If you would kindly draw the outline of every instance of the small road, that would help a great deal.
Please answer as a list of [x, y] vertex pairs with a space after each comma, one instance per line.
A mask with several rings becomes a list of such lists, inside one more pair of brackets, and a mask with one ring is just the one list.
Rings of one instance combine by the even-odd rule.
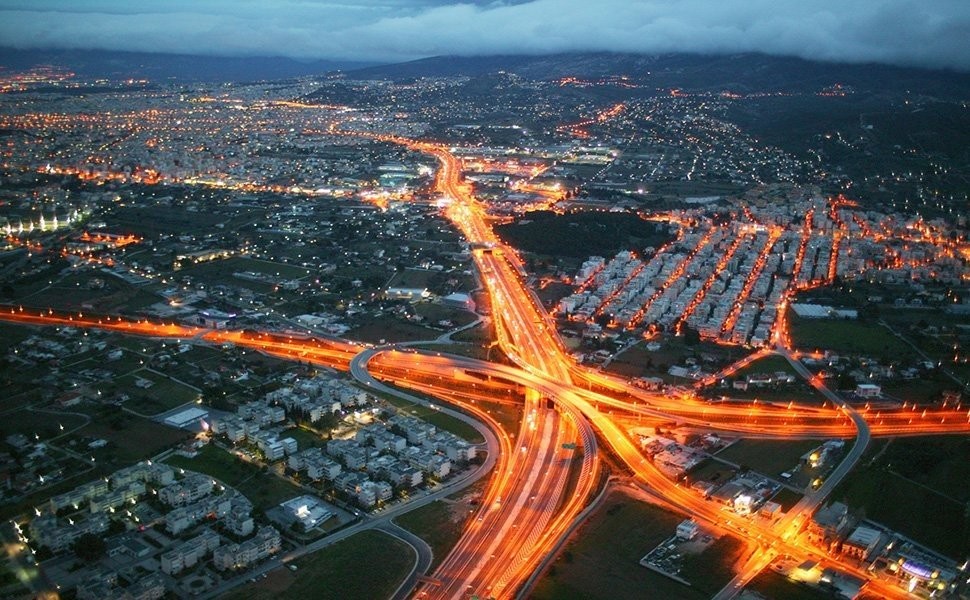
[[[279, 568], [283, 565], [348, 538], [364, 530], [376, 529], [400, 539], [415, 549], [417, 560], [409, 575], [394, 594], [394, 598], [408, 598], [419, 575], [425, 574], [430, 566], [433, 557], [430, 547], [417, 536], [393, 523], [393, 519], [401, 515], [446, 497], [470, 486], [491, 472], [497, 461], [499, 450], [499, 442], [494, 432], [480, 422], [464, 413], [450, 409], [440, 404], [434, 404], [436, 410], [468, 423], [484, 437], [487, 454], [485, 461], [475, 469], [446, 484], [440, 485], [423, 496], [413, 497], [410, 501], [390, 507], [375, 515], [362, 515], [359, 522], [317, 540], [307, 545], [279, 555], [249, 570], [230, 578], [198, 596], [205, 599], [215, 598], [238, 586], [245, 584], [250, 579]], [[432, 402], [386, 385], [373, 378], [366, 368], [367, 361], [381, 350], [369, 349], [357, 354], [351, 363], [351, 374], [369, 389], [374, 389], [425, 406], [430, 406]]]
[[[857, 431], [856, 439], [851, 449], [818, 489], [808, 493], [779, 521], [777, 526], [780, 535], [787, 538], [791, 534], [796, 534], [842, 480], [859, 462], [871, 439], [870, 427], [863, 417], [842, 398], [811, 373], [787, 348], [780, 345], [776, 349], [777, 353], [786, 358], [796, 372], [812, 385], [815, 389], [836, 406], [853, 421]], [[760, 554], [756, 553], [731, 581], [714, 596], [712, 600], [730, 600], [740, 594], [746, 584], [762, 570], [767, 567], [778, 553], [772, 549], [765, 549]]]

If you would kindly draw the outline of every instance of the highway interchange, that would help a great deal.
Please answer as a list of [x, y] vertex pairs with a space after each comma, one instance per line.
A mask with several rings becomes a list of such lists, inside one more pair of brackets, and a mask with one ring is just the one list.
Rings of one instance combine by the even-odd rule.
[[[378, 138], [433, 155], [441, 163], [435, 184], [445, 203], [444, 211], [472, 246], [476, 266], [488, 295], [498, 343], [515, 366], [510, 366], [446, 354], [394, 347], [371, 348], [341, 340], [213, 330], [103, 316], [57, 313], [39, 308], [9, 307], [0, 312], [1, 320], [32, 325], [65, 325], [95, 327], [128, 334], [184, 339], [213, 344], [229, 342], [285, 358], [307, 361], [350, 372], [362, 385], [400, 395], [400, 388], [410, 388], [460, 408], [452, 414], [485, 422], [488, 461], [477, 473], [491, 472], [480, 510], [429, 580], [419, 583], [412, 593], [421, 598], [522, 597], [536, 570], [586, 514], [584, 510], [604, 484], [605, 456], [634, 475], [646, 490], [716, 532], [746, 539], [751, 553], [734, 580], [715, 597], [732, 598], [778, 555], [814, 559], [869, 580], [869, 574], [824, 559], [797, 534], [831, 491], [856, 464], [873, 435], [970, 433], [968, 414], [955, 406], [928, 415], [907, 409], [884, 411], [872, 417], [855, 410], [807, 370], [787, 346], [784, 331], [775, 335], [777, 351], [828, 400], [825, 406], [712, 404], [686, 396], [670, 397], [636, 388], [624, 380], [578, 366], [561, 345], [552, 320], [525, 285], [520, 260], [494, 235], [484, 210], [462, 180], [458, 161], [444, 146], [395, 138]], [[778, 438], [855, 438], [850, 450], [821, 486], [776, 522], [727, 518], [719, 507], [662, 474], [646, 458], [615, 417], [619, 414], [661, 419], [734, 434]], [[511, 387], [524, 402], [522, 422], [517, 432], [507, 432], [477, 406], [477, 400], [509, 399]], [[334, 542], [366, 526], [385, 524], [395, 515], [454, 491], [453, 485], [413, 503], [401, 506], [284, 557], [286, 561]], [[886, 597], [908, 597], [904, 590], [872, 580], [869, 588]], [[408, 595], [413, 575], [398, 594]]]

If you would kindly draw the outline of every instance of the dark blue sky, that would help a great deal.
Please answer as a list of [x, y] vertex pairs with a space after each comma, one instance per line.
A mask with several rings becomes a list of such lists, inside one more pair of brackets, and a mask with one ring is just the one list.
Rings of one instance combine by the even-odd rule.
[[0, 0], [0, 44], [20, 48], [69, 48], [244, 56], [283, 56], [299, 58], [381, 61], [400, 61], [442, 54], [468, 55], [603, 50], [655, 53], [688, 51], [708, 53], [759, 52], [816, 59], [970, 69], [970, 0], [591, 0], [537, 0], [457, 2], [437, 0]]

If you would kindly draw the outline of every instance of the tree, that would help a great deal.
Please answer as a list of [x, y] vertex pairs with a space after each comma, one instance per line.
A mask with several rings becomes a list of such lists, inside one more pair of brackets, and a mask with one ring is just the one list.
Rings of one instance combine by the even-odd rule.
[[684, 341], [685, 345], [690, 346], [695, 346], [699, 344], [701, 340], [700, 337], [699, 332], [695, 329], [687, 325], [684, 325], [682, 331], [684, 337]]
[[78, 557], [87, 562], [94, 562], [103, 557], [106, 553], [106, 545], [103, 539], [98, 535], [91, 533], [86, 533], [78, 538], [74, 545], [74, 551]]

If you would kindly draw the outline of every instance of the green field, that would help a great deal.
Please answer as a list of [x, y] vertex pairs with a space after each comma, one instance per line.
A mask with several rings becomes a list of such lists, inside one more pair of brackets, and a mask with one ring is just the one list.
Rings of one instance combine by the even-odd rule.
[[419, 325], [401, 320], [395, 317], [387, 316], [361, 318], [360, 324], [347, 332], [345, 338], [372, 343], [392, 343], [409, 341], [432, 340], [440, 336], [442, 332]]
[[222, 600], [309, 600], [367, 600], [390, 597], [410, 571], [415, 559], [413, 550], [401, 541], [378, 531], [364, 531], [296, 561], [298, 572], [278, 568], [266, 579], [221, 596]]
[[734, 576], [734, 565], [742, 563], [747, 551], [744, 543], [739, 539], [725, 535], [718, 539], [699, 554], [685, 556], [682, 563], [682, 569], [680, 576], [690, 582], [695, 589], [705, 592], [710, 596], [714, 595], [728, 583]]
[[21, 433], [31, 438], [36, 434], [39, 440], [43, 442], [62, 433], [60, 426], [68, 431], [83, 424], [86, 420], [81, 416], [74, 414], [57, 414], [57, 411], [36, 411], [24, 409], [5, 413], [0, 422], [0, 433], [3, 437], [15, 433]]
[[423, 405], [416, 404], [389, 394], [378, 393], [378, 395], [389, 403], [401, 409], [406, 413], [432, 424], [441, 429], [452, 433], [472, 443], [480, 443], [484, 441], [480, 433], [472, 426], [451, 416]]
[[786, 441], [751, 439], [742, 439], [717, 454], [718, 458], [741, 465], [745, 465], [753, 470], [775, 478], [782, 472], [788, 471], [797, 465], [801, 456], [821, 445], [821, 440], [808, 440]]
[[771, 569], [765, 569], [744, 588], [761, 594], [768, 600], [824, 600], [833, 598], [832, 595], [816, 588], [811, 587], [806, 584], [793, 581]]
[[791, 339], [796, 348], [812, 351], [817, 350], [829, 350], [846, 354], [864, 355], [886, 361], [911, 359], [918, 357], [913, 349], [879, 324], [854, 320], [836, 319], [803, 319], [791, 314]]
[[711, 596], [695, 588], [685, 586], [639, 565], [639, 560], [661, 542], [671, 536], [682, 517], [634, 499], [621, 492], [612, 492], [599, 508], [571, 539], [564, 550], [534, 589], [532, 598], [553, 600], [582, 599], [586, 600], [626, 598], [675, 598], [679, 600], [705, 600]]
[[769, 355], [753, 362], [738, 371], [734, 376], [739, 378], [749, 374], [764, 373], [772, 374], [776, 372], [785, 372], [793, 375], [797, 375], [796, 371], [784, 357], [776, 355]]
[[966, 509], [970, 496], [970, 439], [963, 437], [936, 437], [932, 438], [910, 438], [893, 440], [889, 447], [873, 465], [863, 461], [863, 466], [850, 474], [831, 495], [833, 499], [846, 501], [852, 508], [864, 508], [866, 517], [896, 530], [949, 556], [959, 559], [970, 553], [970, 514]]
[[506, 432], [510, 434], [517, 434], [521, 426], [523, 418], [523, 410], [521, 406], [506, 404], [491, 403], [481, 402], [480, 407], [485, 409], [488, 414], [497, 421]]
[[783, 511], [787, 511], [799, 502], [803, 497], [803, 495], [784, 487], [770, 499], [780, 505], [781, 505]]
[[180, 274], [199, 276], [227, 278], [237, 281], [241, 286], [252, 282], [232, 276], [237, 272], [251, 272], [288, 279], [296, 279], [304, 277], [310, 274], [309, 269], [286, 264], [256, 259], [240, 257], [233, 257], [221, 260], [215, 260], [197, 264], [190, 264], [180, 271]]
[[[123, 391], [131, 397], [124, 406], [129, 409], [149, 416], [158, 414], [195, 400], [199, 397], [200, 392], [196, 390], [157, 373], [143, 369], [120, 377], [116, 381], [119, 391]], [[154, 382], [151, 387], [143, 388], [137, 386], [136, 382], [138, 378]]]
[[6, 352], [6, 351], [34, 334], [35, 330], [31, 327], [17, 325], [13, 325], [5, 323], [0, 323], [0, 351]]
[[419, 303], [413, 306], [415, 313], [421, 316], [426, 320], [423, 322], [431, 326], [437, 326], [438, 321], [447, 320], [453, 323], [452, 327], [459, 327], [469, 324], [477, 318], [475, 314], [467, 310], [455, 308], [441, 304], [435, 303]]
[[452, 505], [439, 500], [409, 512], [395, 519], [396, 523], [424, 540], [431, 546], [433, 553], [432, 569], [442, 561], [459, 540], [467, 518], [455, 521], [455, 512]]
[[108, 418], [98, 418], [80, 430], [77, 435], [107, 440], [110, 445], [94, 453], [97, 458], [119, 466], [130, 464], [149, 458], [181, 441], [191, 437], [191, 433], [154, 422], [148, 419], [125, 413], [120, 413]]
[[258, 466], [246, 462], [210, 443], [194, 458], [190, 458], [174, 455], [164, 460], [170, 465], [207, 474], [240, 491], [253, 503], [255, 510], [262, 511], [289, 499], [305, 493], [302, 489], [274, 475], [265, 472]]
[[280, 438], [291, 437], [297, 441], [300, 450], [313, 447], [320, 447], [325, 445], [326, 440], [318, 434], [312, 431], [298, 427], [286, 430], [280, 434]]

